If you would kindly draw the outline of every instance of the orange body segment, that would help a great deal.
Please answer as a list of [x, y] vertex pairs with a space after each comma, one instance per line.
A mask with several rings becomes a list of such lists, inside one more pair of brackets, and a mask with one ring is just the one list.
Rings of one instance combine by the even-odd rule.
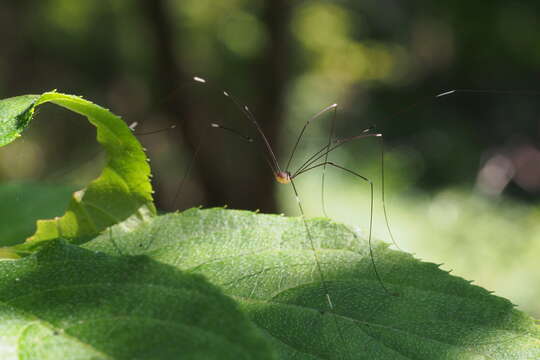
[[275, 175], [276, 181], [282, 184], [289, 184], [291, 181], [290, 173], [281, 171], [282, 172], [279, 172]]

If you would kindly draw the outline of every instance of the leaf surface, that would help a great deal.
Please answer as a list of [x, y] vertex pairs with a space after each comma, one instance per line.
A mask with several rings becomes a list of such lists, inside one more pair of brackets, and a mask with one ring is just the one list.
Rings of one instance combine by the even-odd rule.
[[0, 100], [0, 145], [5, 145], [17, 138], [28, 125], [34, 114], [36, 107], [48, 101], [85, 116], [97, 129], [97, 140], [104, 148], [106, 155], [106, 164], [100, 176], [90, 183], [88, 187], [73, 194], [65, 214], [59, 218], [38, 221], [36, 233], [23, 244], [11, 249], [3, 249], [3, 256], [23, 254], [34, 251], [47, 241], [59, 238], [82, 241], [96, 235], [108, 226], [122, 222], [124, 227], [131, 228], [155, 215], [156, 210], [153, 204], [151, 184], [149, 180], [150, 172], [146, 156], [140, 144], [122, 119], [103, 108], [79, 97], [52, 92], [39, 95], [29, 95]]
[[20, 136], [21, 132], [27, 127], [34, 113], [36, 101], [39, 99], [39, 95], [24, 95], [0, 100], [0, 147], [10, 143]]
[[266, 359], [273, 359], [271, 348], [257, 329], [239, 309], [237, 304], [199, 275], [186, 273], [143, 256], [133, 257], [115, 257], [91, 251], [60, 241], [54, 241], [47, 244], [40, 252], [19, 260], [5, 260], [0, 262], [0, 358], [4, 360], [17, 359], [55, 360], [60, 359], [127, 359]]
[[159, 216], [129, 234], [118, 228], [111, 234], [104, 234], [83, 246], [112, 254], [135, 255], [144, 254], [157, 261], [191, 273], [202, 274], [211, 282], [238, 301], [251, 318], [267, 335], [283, 359], [540, 359], [540, 331], [532, 319], [519, 311], [508, 301], [440, 269], [437, 265], [420, 261], [405, 253], [389, 249], [385, 243], [375, 242], [373, 249], [375, 262], [386, 287], [392, 294], [385, 291], [375, 277], [366, 240], [346, 227], [323, 219], [315, 219], [307, 221], [334, 309], [329, 309], [317, 264], [302, 219], [219, 209], [192, 209], [182, 213]]

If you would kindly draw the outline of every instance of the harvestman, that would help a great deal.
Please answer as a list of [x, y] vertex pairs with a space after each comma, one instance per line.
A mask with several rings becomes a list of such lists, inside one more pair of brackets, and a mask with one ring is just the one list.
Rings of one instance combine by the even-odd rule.
[[[333, 104], [324, 108], [308, 119], [302, 128], [296, 140], [284, 170], [281, 168], [269, 141], [255, 117], [247, 105], [243, 105], [227, 91], [219, 91], [226, 97], [242, 112], [255, 128], [264, 144], [266, 159], [276, 181], [281, 184], [291, 184], [308, 237], [310, 247], [313, 253], [319, 275], [325, 292], [325, 296], [330, 310], [334, 308], [311, 234], [305, 218], [304, 210], [294, 180], [300, 175], [308, 172], [317, 168], [323, 167], [322, 180], [322, 203], [323, 213], [327, 216], [324, 197], [326, 167], [331, 166], [352, 175], [368, 184], [370, 188], [370, 208], [368, 238], [368, 244], [371, 264], [375, 275], [380, 286], [388, 295], [398, 295], [389, 291], [384, 284], [376, 266], [372, 245], [374, 186], [370, 179], [354, 171], [328, 160], [329, 154], [339, 147], [351, 141], [374, 137], [380, 141], [381, 201], [386, 227], [393, 244], [399, 249], [390, 227], [386, 205], [384, 186], [385, 181], [384, 158], [384, 148], [383, 135], [379, 133], [372, 133], [373, 128], [364, 129], [360, 135], [344, 138], [334, 138], [337, 104]], [[290, 171], [291, 163], [305, 131], [312, 121], [331, 111], [334, 111], [327, 144], [312, 155], [294, 171]], [[453, 89], [427, 98], [431, 100], [459, 93], [495, 94], [504, 93], [515, 93], [517, 92], [490, 90]], [[234, 129], [215, 123], [210, 123], [211, 128], [218, 128], [232, 133], [246, 141], [253, 143], [253, 139], [240, 133]], [[192, 160], [174, 198], [174, 203], [178, 197], [189, 172], [200, 149], [201, 142], [196, 149]], [[174, 129], [177, 125], [173, 125], [166, 128], [139, 133], [136, 135], [149, 135], [167, 130]], [[193, 81], [210, 86], [207, 80], [201, 77], [195, 76]], [[399, 114], [419, 105], [419, 101], [399, 112]], [[131, 130], [135, 130], [137, 123], [133, 123], [129, 126]]]
[[[298, 176], [314, 169], [322, 167], [323, 171], [322, 183], [323, 187], [323, 210], [326, 215], [324, 203], [324, 187], [325, 171], [327, 166], [333, 167], [352, 175], [370, 185], [370, 212], [368, 236], [369, 253], [373, 269], [378, 282], [386, 293], [394, 295], [385, 286], [377, 269], [372, 248], [373, 209], [374, 189], [373, 182], [366, 177], [345, 167], [328, 160], [329, 154], [337, 148], [351, 141], [374, 137], [380, 139], [381, 149], [381, 172], [382, 192], [382, 202], [386, 225], [393, 243], [395, 243], [389, 224], [384, 197], [384, 158], [382, 134], [378, 133], [371, 133], [372, 129], [368, 128], [360, 135], [339, 139], [333, 139], [335, 119], [337, 104], [333, 104], [324, 108], [310, 118], [304, 125], [293, 147], [285, 168], [281, 168], [273, 150], [259, 123], [247, 105], [241, 105], [228, 91], [222, 91], [223, 95], [231, 100], [238, 109], [242, 112], [255, 128], [263, 143], [265, 148], [266, 159], [274, 175], [275, 180], [281, 184], [290, 184], [294, 192], [307, 235], [321, 281], [329, 309], [333, 311], [334, 305], [330, 296], [326, 281], [310, 230], [304, 215], [304, 211], [295, 182]], [[294, 171], [290, 170], [291, 163], [300, 142], [306, 130], [310, 123], [323, 115], [333, 111], [334, 113], [328, 143], [310, 157]], [[235, 130], [212, 122], [210, 126], [214, 128], [219, 128], [233, 133], [247, 141], [253, 142], [253, 139], [243, 135]], [[207, 81], [200, 77], [193, 77], [196, 82], [209, 86]]]
[[[274, 151], [256, 118], [247, 105], [243, 105], [227, 91], [219, 91], [226, 97], [231, 100], [234, 104], [254, 126], [264, 145], [267, 162], [273, 173], [275, 180], [281, 184], [290, 184], [294, 192], [310, 245], [325, 294], [329, 309], [333, 310], [334, 306], [329, 293], [324, 274], [305, 216], [304, 210], [294, 180], [300, 175], [321, 167], [323, 168], [322, 181], [322, 201], [323, 211], [325, 215], [324, 188], [326, 167], [331, 166], [347, 173], [366, 183], [370, 186], [370, 206], [368, 241], [370, 259], [375, 276], [382, 289], [389, 295], [394, 296], [399, 295], [392, 292], [385, 286], [377, 268], [373, 252], [372, 245], [374, 186], [370, 179], [345, 167], [328, 160], [329, 154], [339, 147], [351, 141], [374, 137], [380, 141], [381, 200], [386, 227], [393, 244], [399, 249], [389, 225], [388, 214], [386, 206], [384, 186], [385, 179], [384, 162], [384, 148], [383, 135], [379, 133], [373, 133], [371, 128], [367, 128], [359, 135], [343, 138], [334, 138], [337, 104], [333, 104], [322, 109], [306, 121], [299, 134], [294, 145], [284, 170], [280, 166]], [[301, 165], [294, 171], [290, 170], [291, 163], [305, 131], [312, 121], [331, 111], [334, 112], [327, 144], [313, 154]], [[432, 100], [459, 93], [496, 94], [509, 92], [503, 91], [492, 91], [464, 89], [455, 89], [432, 96], [424, 100]], [[210, 123], [211, 127], [225, 130], [232, 133], [249, 142], [253, 142], [252, 138], [246, 136], [231, 128], [215, 123]], [[195, 76], [192, 80], [210, 87], [207, 80], [201, 77]], [[419, 101], [404, 109], [400, 113], [410, 110], [424, 101]], [[193, 156], [196, 157], [200, 147], [200, 143]], [[179, 196], [178, 191], [174, 200]], [[189, 165], [187, 173], [191, 170]], [[182, 183], [186, 180], [184, 176]]]

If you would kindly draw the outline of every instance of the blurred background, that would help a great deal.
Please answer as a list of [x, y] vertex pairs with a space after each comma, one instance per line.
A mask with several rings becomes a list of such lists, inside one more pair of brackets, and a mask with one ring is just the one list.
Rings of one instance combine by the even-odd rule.
[[[304, 122], [324, 107], [338, 102], [337, 113], [329, 112], [311, 122], [292, 161], [291, 171], [298, 169], [307, 158], [327, 144], [330, 135], [341, 139], [361, 134], [368, 128], [384, 134], [385, 190], [390, 224], [400, 247], [457, 274], [506, 297], [536, 317], [540, 317], [540, 266], [537, 257], [540, 252], [540, 92], [540, 2], [492, 0], [489, 4], [469, 2], [398, 1], [176, 0], [122, 0], [117, 1], [21, 0], [0, 2], [0, 97], [53, 90], [80, 95], [112, 110], [135, 127], [152, 161], [157, 204], [163, 212], [197, 206], [223, 206], [299, 215], [290, 186], [277, 185], [265, 159], [266, 153], [246, 116], [219, 92], [225, 89], [251, 108], [268, 139], [283, 169]], [[35, 212], [40, 204], [51, 204], [52, 211], [61, 214], [63, 201], [52, 201], [87, 183], [99, 173], [103, 158], [95, 140], [95, 130], [75, 115], [53, 106], [44, 106], [37, 119], [21, 139], [0, 150], [0, 217], [15, 213], [48, 216]], [[370, 194], [366, 182], [338, 169], [326, 169], [324, 193], [321, 184], [322, 167], [295, 178], [307, 216], [328, 216], [367, 231]], [[389, 242], [382, 211], [381, 144], [373, 138], [351, 141], [330, 154], [329, 159], [372, 180], [375, 185], [375, 236]], [[253, 145], [231, 131], [210, 129], [209, 122], [217, 122], [257, 141]], [[481, 93], [463, 91], [439, 98], [434, 96], [452, 89], [487, 90]], [[3, 230], [3, 243], [14, 242], [17, 231]], [[193, 75], [209, 79], [210, 87], [191, 81]], [[21, 183], [34, 184], [32, 197]], [[162, 132], [143, 135], [164, 128]]]

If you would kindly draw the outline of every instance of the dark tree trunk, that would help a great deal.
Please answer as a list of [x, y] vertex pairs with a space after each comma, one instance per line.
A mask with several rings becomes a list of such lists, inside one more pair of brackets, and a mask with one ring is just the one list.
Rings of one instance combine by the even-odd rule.
[[[252, 85], [260, 90], [260, 98], [256, 108], [260, 122], [264, 128], [265, 133], [272, 143], [273, 147], [279, 152], [280, 146], [279, 137], [281, 133], [283, 122], [285, 94], [288, 77], [288, 49], [290, 10], [290, 0], [266, 0], [262, 15], [262, 20], [265, 25], [268, 36], [268, 43], [259, 60], [254, 67], [256, 74], [256, 83]], [[277, 206], [274, 196], [261, 199], [262, 209], [271, 212], [275, 212]], [[261, 176], [259, 182], [263, 188], [272, 188], [275, 184], [275, 180], [267, 176], [267, 172], [258, 171]], [[260, 162], [262, 166], [267, 165]]]
[[[153, 37], [156, 62], [156, 95], [163, 99], [175, 92], [174, 101], [167, 101], [162, 110], [169, 116], [177, 121], [181, 130], [183, 143], [187, 144], [194, 155], [199, 145], [201, 133], [198, 125], [204, 117], [204, 111], [198, 108], [189, 98], [190, 93], [178, 93], [178, 84], [192, 77], [177, 60], [175, 49], [183, 47], [178, 45], [178, 38], [174, 36], [167, 13], [166, 4], [163, 0], [139, 0], [140, 9], [147, 21]], [[265, 212], [275, 212], [277, 208], [273, 190], [274, 180], [264, 161], [246, 161], [254, 167], [249, 169], [224, 170], [215, 156], [217, 144], [204, 141], [193, 164], [190, 176], [195, 177], [204, 193], [205, 200], [203, 206], [222, 206], [227, 204], [234, 208], [259, 209]], [[287, 29], [289, 9], [286, 0], [266, 1], [263, 17], [269, 36], [269, 43], [255, 67], [257, 83], [256, 87], [260, 92], [260, 100], [257, 104], [256, 110], [265, 132], [269, 138], [275, 140], [279, 134], [282, 122], [284, 87], [286, 76], [285, 72]], [[236, 171], [249, 171], [250, 180], [242, 183], [240, 189], [232, 189], [227, 184], [236, 183], [230, 180]], [[159, 197], [158, 188], [157, 206], [162, 209], [171, 210], [171, 194], [167, 194], [167, 199]], [[254, 149], [253, 154], [260, 150]]]
[[[164, 101], [162, 110], [179, 124], [182, 136], [181, 141], [189, 146], [194, 155], [199, 143], [198, 135], [193, 127], [196, 115], [196, 110], [189, 100], [189, 93], [183, 93], [177, 87], [179, 83], [186, 80], [185, 69], [176, 61], [175, 46], [178, 40], [174, 35], [167, 13], [165, 1], [159, 0], [150, 1], [140, 0], [139, 5], [144, 18], [148, 21], [149, 28], [153, 37], [155, 57], [156, 61], [155, 66], [157, 71], [154, 90], [158, 99], [165, 99], [174, 93], [174, 101]], [[205, 156], [193, 160], [192, 176], [196, 176], [205, 194], [206, 202], [212, 205], [223, 205], [222, 199], [226, 198], [226, 194], [220, 183], [215, 181], [216, 177], [212, 173], [211, 168], [212, 164], [205, 161]], [[165, 194], [167, 198], [163, 197], [163, 193], [158, 190], [156, 200], [158, 208], [172, 210], [174, 199], [169, 198], [174, 194]]]

